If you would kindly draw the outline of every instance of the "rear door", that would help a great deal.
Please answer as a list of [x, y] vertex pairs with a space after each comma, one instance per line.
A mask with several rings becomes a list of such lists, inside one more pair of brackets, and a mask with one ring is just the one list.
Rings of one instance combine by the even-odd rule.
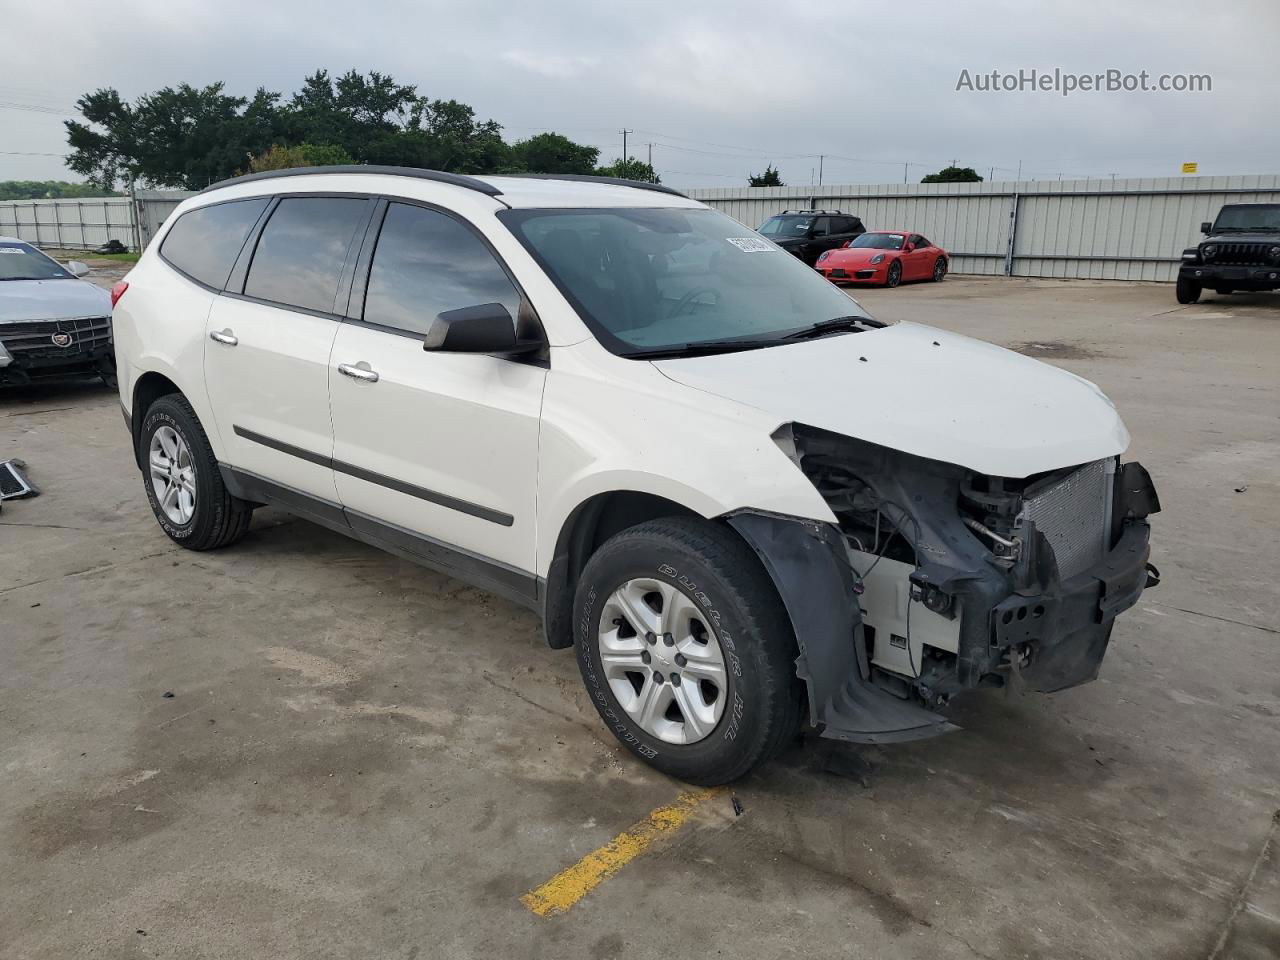
[[341, 289], [349, 285], [351, 250], [369, 221], [374, 201], [362, 197], [285, 196], [271, 209], [252, 250], [247, 249], [233, 271], [226, 294], [217, 298], [206, 323], [205, 382], [228, 464], [290, 490], [325, 500], [336, 508], [337, 495], [330, 460], [333, 444], [328, 391], [329, 358], [338, 327], [335, 303]]
[[523, 296], [499, 258], [474, 228], [440, 209], [404, 202], [389, 202], [374, 244], [372, 228], [351, 295], [347, 322], [341, 323], [328, 372], [333, 425], [336, 486], [352, 527], [510, 595], [533, 589], [539, 413], [547, 370], [544, 362], [484, 355], [424, 351], [423, 336], [437, 313], [497, 301], [515, 317], [532, 315]]

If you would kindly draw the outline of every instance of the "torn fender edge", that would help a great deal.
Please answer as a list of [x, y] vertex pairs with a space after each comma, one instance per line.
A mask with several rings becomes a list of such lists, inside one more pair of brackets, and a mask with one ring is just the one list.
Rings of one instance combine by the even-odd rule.
[[924, 738], [959, 729], [943, 717], [872, 685], [867, 679], [866, 655], [859, 656], [862, 624], [844, 544], [838, 529], [827, 523], [748, 510], [733, 513], [724, 518], [753, 548], [773, 581], [791, 621], [799, 650], [795, 671], [808, 688], [811, 721], [822, 737], [860, 743], [890, 743]]

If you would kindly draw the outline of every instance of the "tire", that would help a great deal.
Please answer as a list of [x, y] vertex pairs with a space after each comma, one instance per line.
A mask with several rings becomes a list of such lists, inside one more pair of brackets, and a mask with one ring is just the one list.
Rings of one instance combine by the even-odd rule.
[[901, 281], [902, 269], [900, 261], [894, 260], [890, 265], [887, 271], [885, 286], [889, 288], [897, 287]]
[[1178, 303], [1183, 304], [1192, 304], [1197, 302], [1202, 292], [1202, 285], [1197, 282], [1179, 277], [1176, 283], [1176, 298]]
[[947, 263], [945, 258], [939, 257], [935, 264], [932, 276], [933, 282], [940, 282], [945, 278], [947, 271]]
[[[712, 786], [734, 781], [780, 752], [799, 732], [804, 691], [794, 672], [796, 648], [790, 622], [770, 580], [753, 551], [729, 530], [705, 520], [674, 518], [647, 522], [615, 535], [590, 558], [578, 583], [575, 600], [574, 633], [579, 666], [589, 696], [606, 725], [633, 754], [664, 773], [693, 784]], [[669, 627], [680, 640], [670, 645], [665, 637], [643, 635], [629, 623], [636, 615], [611, 616], [623, 612], [616, 599], [627, 591], [632, 595], [651, 586], [650, 598], [672, 596], [675, 626]], [[680, 697], [697, 696], [698, 709], [715, 710], [703, 703], [717, 683], [718, 717], [702, 720], [702, 734], [684, 718]], [[648, 729], [638, 716], [643, 695], [652, 690], [671, 702]], [[722, 654], [723, 674], [714, 681], [685, 679], [705, 675], [706, 652]], [[617, 644], [633, 643], [647, 659], [618, 666]], [[610, 637], [611, 676], [602, 658], [602, 633]], [[707, 645], [694, 654], [699, 624]], [[632, 703], [624, 707], [615, 683]], [[674, 659], [683, 649], [692, 659]], [[637, 673], [618, 673], [635, 664]], [[641, 619], [656, 614], [652, 605]], [[680, 721], [674, 723], [672, 703]]]
[[[247, 531], [253, 511], [252, 505], [231, 495], [226, 489], [205, 432], [187, 400], [181, 394], [170, 394], [156, 400], [146, 411], [140, 432], [138, 458], [142, 466], [144, 487], [153, 513], [164, 532], [176, 543], [188, 549], [200, 551], [225, 547], [241, 539]], [[153, 440], [160, 431], [172, 431], [186, 447], [188, 470], [193, 481], [195, 494], [189, 518], [184, 521], [169, 514], [160, 499], [153, 476], [151, 457]]]

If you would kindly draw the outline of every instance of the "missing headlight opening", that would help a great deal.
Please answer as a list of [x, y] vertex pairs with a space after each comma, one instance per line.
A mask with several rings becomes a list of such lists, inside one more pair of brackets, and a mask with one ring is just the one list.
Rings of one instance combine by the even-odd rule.
[[777, 436], [835, 514], [851, 574], [860, 623], [853, 624], [854, 643], [863, 647], [869, 682], [901, 698], [937, 707], [964, 690], [1013, 684], [1022, 690], [1050, 692], [1096, 678], [1116, 615], [1134, 604], [1149, 583], [1147, 515], [1160, 509], [1148, 476], [1139, 463], [1121, 464], [1113, 457], [1021, 478], [986, 476], [959, 466], [922, 458], [795, 423]]

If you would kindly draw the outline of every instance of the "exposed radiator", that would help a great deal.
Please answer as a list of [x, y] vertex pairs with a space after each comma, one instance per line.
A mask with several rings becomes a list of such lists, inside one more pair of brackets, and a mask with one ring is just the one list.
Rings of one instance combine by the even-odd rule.
[[1100, 561], [1107, 548], [1107, 532], [1110, 522], [1115, 460], [1107, 459], [1084, 465], [1054, 485], [1023, 501], [1023, 521], [1031, 521], [1046, 538], [1053, 549], [1061, 578], [1066, 581]]

